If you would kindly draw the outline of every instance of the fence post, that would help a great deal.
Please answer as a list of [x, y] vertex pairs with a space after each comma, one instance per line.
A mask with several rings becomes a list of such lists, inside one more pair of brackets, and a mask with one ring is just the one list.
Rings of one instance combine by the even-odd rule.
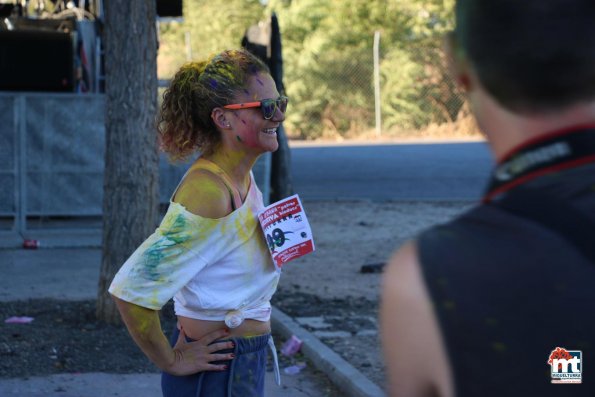
[[374, 36], [374, 43], [373, 47], [374, 59], [374, 71], [375, 105], [375, 114], [376, 136], [379, 137], [381, 136], [381, 118], [380, 95], [380, 82], [379, 59], [379, 51], [380, 31], [375, 31]]
[[18, 152], [16, 152], [18, 184], [16, 189], [18, 193], [16, 217], [16, 226], [17, 232], [21, 234], [25, 232], [27, 228], [27, 178], [28, 174], [27, 165], [27, 130], [26, 126], [27, 114], [27, 101], [25, 95], [18, 93], [15, 97], [15, 116], [18, 145]]

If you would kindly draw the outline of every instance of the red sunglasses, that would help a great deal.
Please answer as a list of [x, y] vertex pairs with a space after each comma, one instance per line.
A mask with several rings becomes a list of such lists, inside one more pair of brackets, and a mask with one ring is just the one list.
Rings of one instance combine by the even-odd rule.
[[223, 108], [228, 109], [232, 109], [236, 110], [239, 109], [256, 108], [260, 107], [264, 119], [268, 120], [272, 119], [278, 108], [282, 113], [285, 113], [287, 107], [288, 101], [288, 97], [284, 96], [280, 96], [279, 98], [275, 99], [264, 99], [260, 101], [235, 104], [231, 104], [223, 106]]

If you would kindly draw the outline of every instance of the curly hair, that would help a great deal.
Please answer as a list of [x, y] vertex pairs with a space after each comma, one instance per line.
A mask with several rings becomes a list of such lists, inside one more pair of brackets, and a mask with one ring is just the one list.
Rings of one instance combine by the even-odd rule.
[[163, 94], [163, 100], [157, 125], [161, 149], [168, 154], [171, 160], [184, 160], [198, 150], [205, 154], [211, 154], [221, 141], [221, 135], [211, 117], [212, 110], [216, 107], [220, 107], [232, 102], [239, 93], [247, 88], [249, 78], [259, 73], [270, 73], [268, 67], [260, 60], [246, 50], [227, 50], [217, 55], [212, 56], [209, 60], [184, 64], [175, 75], [170, 85]]

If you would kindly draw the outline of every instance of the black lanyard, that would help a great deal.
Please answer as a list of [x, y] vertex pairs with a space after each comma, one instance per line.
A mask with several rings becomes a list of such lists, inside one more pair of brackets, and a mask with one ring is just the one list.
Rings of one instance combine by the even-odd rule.
[[490, 201], [496, 196], [537, 177], [562, 170], [590, 163], [595, 163], [595, 126], [585, 126], [548, 133], [525, 143], [508, 155], [495, 167], [486, 193], [483, 199], [484, 204]]
[[490, 202], [494, 197], [539, 176], [589, 163], [595, 163], [595, 127], [584, 127], [555, 132], [530, 141], [519, 147], [501, 161], [494, 170], [487, 194], [483, 200], [485, 204], [492, 205], [515, 215], [534, 221], [555, 232], [563, 239], [570, 243], [592, 263], [595, 264], [595, 247], [593, 243], [592, 232], [595, 228], [595, 224], [566, 202], [539, 191], [522, 186], [495, 202]]

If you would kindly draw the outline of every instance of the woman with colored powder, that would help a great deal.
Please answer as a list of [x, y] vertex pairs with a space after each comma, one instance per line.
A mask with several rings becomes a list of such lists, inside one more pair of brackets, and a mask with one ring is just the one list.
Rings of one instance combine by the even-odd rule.
[[[277, 149], [276, 129], [284, 119], [288, 98], [280, 96], [266, 66], [248, 52], [241, 50], [223, 51], [208, 61], [185, 64], [178, 72], [164, 95], [158, 127], [162, 149], [173, 158], [182, 159], [200, 151], [201, 155], [191, 166], [171, 198], [169, 209], [157, 230], [127, 260], [115, 277], [109, 290], [133, 339], [152, 362], [162, 370], [162, 388], [164, 396], [263, 396], [267, 345], [271, 348], [277, 361], [270, 334], [270, 300], [276, 289], [280, 274], [273, 264], [255, 214], [264, 207], [262, 196], [255, 183], [251, 169], [260, 155]], [[158, 311], [173, 297], [178, 323], [169, 343], [161, 329]], [[276, 364], [277, 383], [279, 378]]]

